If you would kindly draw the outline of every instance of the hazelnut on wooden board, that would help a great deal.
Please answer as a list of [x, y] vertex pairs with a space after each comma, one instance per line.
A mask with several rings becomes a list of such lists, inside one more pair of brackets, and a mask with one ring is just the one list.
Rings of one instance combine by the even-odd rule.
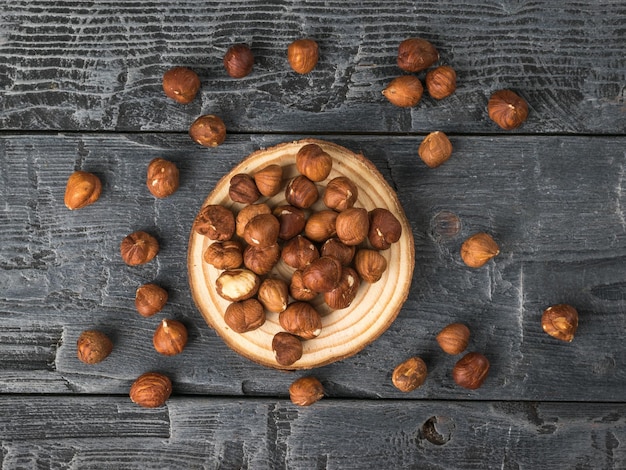
[[323, 386], [319, 380], [312, 376], [306, 376], [298, 379], [291, 384], [289, 388], [290, 399], [295, 405], [302, 406], [308, 406], [320, 400], [324, 395], [324, 390]]
[[467, 348], [470, 336], [470, 331], [468, 327], [461, 323], [452, 323], [443, 328], [436, 336], [436, 340], [442, 350], [448, 354], [455, 355], [459, 354]]
[[339, 176], [332, 179], [327, 183], [323, 197], [323, 203], [329, 208], [341, 212], [349, 208], [353, 207], [358, 197], [358, 188], [354, 182], [347, 177], [343, 176]]
[[254, 55], [249, 46], [245, 44], [235, 44], [227, 50], [223, 58], [223, 62], [226, 72], [233, 78], [242, 78], [251, 73], [254, 65]]
[[281, 250], [279, 244], [274, 244], [267, 246], [259, 246], [249, 245], [244, 249], [243, 256], [244, 266], [258, 275], [264, 275], [269, 273], [279, 261], [281, 256]]
[[427, 69], [439, 60], [439, 53], [432, 43], [422, 38], [408, 38], [400, 43], [398, 48], [397, 65], [403, 70], [409, 72], [416, 72]]
[[315, 292], [305, 286], [303, 281], [302, 274], [302, 270], [296, 270], [292, 275], [289, 286], [289, 293], [295, 300], [300, 301], [309, 301], [313, 299], [317, 296], [317, 292]]
[[230, 301], [235, 302], [248, 299], [254, 296], [257, 292], [260, 285], [260, 278], [253, 272], [247, 269], [235, 269], [222, 272], [216, 280], [216, 292], [223, 298]]
[[95, 364], [101, 362], [109, 356], [113, 348], [113, 343], [107, 335], [97, 330], [86, 330], [81, 333], [77, 341], [77, 355], [78, 359], [87, 364]]
[[235, 269], [240, 267], [243, 262], [243, 248], [240, 242], [233, 240], [227, 240], [225, 241], [216, 241], [207, 247], [203, 254], [203, 260], [217, 269], [222, 270]]
[[258, 215], [265, 214], [271, 214], [272, 212], [271, 208], [265, 203], [259, 203], [255, 204], [250, 204], [244, 207], [237, 213], [236, 220], [236, 234], [243, 239], [245, 227], [249, 221], [253, 218]]
[[305, 38], [296, 40], [289, 44], [287, 52], [287, 59], [292, 69], [299, 74], [306, 74], [312, 71], [318, 62], [319, 56], [318, 44], [312, 39]]
[[461, 247], [461, 256], [465, 264], [470, 267], [475, 268], [481, 267], [491, 259], [499, 254], [499, 247], [493, 238], [488, 233], [480, 232], [471, 236], [464, 241]]
[[301, 340], [296, 336], [287, 332], [279, 332], [274, 335], [272, 342], [272, 349], [277, 363], [284, 366], [288, 366], [293, 364], [302, 357], [303, 349]]
[[566, 304], [558, 304], [548, 307], [543, 313], [541, 321], [542, 329], [549, 335], [557, 339], [567, 342], [571, 342], [574, 338], [578, 325], [578, 312], [573, 306]]
[[414, 390], [419, 387], [424, 383], [427, 376], [427, 367], [424, 361], [419, 357], [415, 356], [410, 358], [396, 366], [392, 374], [392, 382], [397, 389], [403, 392], [409, 392]]
[[243, 173], [235, 174], [230, 180], [229, 189], [229, 196], [233, 201], [245, 204], [252, 204], [260, 198], [261, 194], [258, 189], [254, 180], [250, 175]]
[[138, 377], [131, 386], [129, 394], [131, 401], [143, 407], [150, 408], [155, 408], [164, 405], [167, 400], [170, 396], [172, 392], [172, 384], [170, 379], [163, 374], [155, 372], [147, 372]]
[[183, 323], [179, 321], [170, 319], [163, 319], [156, 329], [153, 336], [153, 345], [156, 351], [162, 355], [169, 356], [177, 355], [183, 351], [187, 343], [188, 336], [187, 329]]
[[358, 245], [367, 238], [369, 231], [369, 218], [368, 211], [363, 208], [358, 208], [352, 207], [341, 212], [337, 215], [335, 224], [336, 234], [340, 241], [347, 245], [352, 246]]
[[357, 272], [363, 281], [371, 284], [380, 280], [387, 267], [387, 261], [385, 257], [376, 250], [366, 249], [364, 248], [357, 251], [354, 260], [354, 265]]
[[157, 254], [159, 250], [159, 243], [153, 236], [143, 231], [136, 231], [126, 236], [122, 241], [120, 245], [120, 251], [123, 261], [130, 266], [134, 266], [147, 263], [153, 259]]
[[260, 302], [256, 299], [251, 298], [242, 301], [231, 303], [226, 309], [224, 316], [225, 323], [234, 331], [238, 333], [243, 333], [255, 330], [264, 324], [266, 320], [264, 309]]
[[260, 247], [267, 247], [276, 244], [278, 240], [278, 235], [280, 228], [280, 224], [277, 218], [271, 214], [260, 214], [249, 220], [245, 227], [243, 236], [246, 242], [250, 245]]
[[306, 223], [306, 214], [303, 209], [289, 205], [282, 205], [275, 208], [272, 212], [274, 216], [278, 219], [280, 224], [279, 237], [282, 240], [289, 240], [295, 237], [303, 231]]
[[456, 89], [456, 73], [452, 67], [443, 65], [435, 68], [427, 72], [425, 79], [426, 88], [430, 96], [439, 100], [447, 97], [454, 93]]
[[174, 67], [164, 73], [162, 81], [162, 85], [165, 95], [177, 102], [183, 104], [189, 104], [196, 96], [201, 84], [200, 80], [196, 72], [186, 67]]
[[307, 144], [300, 148], [295, 157], [296, 165], [298, 171], [312, 181], [317, 182], [325, 180], [332, 170], [332, 157], [317, 144], [311, 143], [312, 144]]
[[528, 113], [528, 105], [526, 101], [513, 91], [509, 90], [500, 90], [493, 93], [490, 98], [487, 105], [489, 117], [499, 126], [503, 129], [510, 130], [517, 128], [527, 119]]
[[392, 212], [384, 208], [375, 208], [369, 212], [370, 223], [369, 228], [368, 239], [373, 248], [380, 250], [384, 250], [389, 249], [391, 245], [399, 240], [402, 234], [402, 227], [399, 221]]
[[320, 252], [320, 256], [330, 256], [336, 258], [343, 266], [347, 266], [351, 264], [354, 258], [356, 251], [355, 245], [349, 246], [340, 241], [339, 238], [334, 237], [325, 241], [321, 247]]
[[487, 377], [490, 366], [489, 360], [483, 355], [477, 352], [470, 352], [465, 355], [457, 362], [453, 368], [452, 373], [453, 380], [461, 387], [469, 389], [476, 389], [482, 386]]
[[229, 240], [233, 235], [235, 231], [235, 217], [232, 211], [220, 205], [212, 204], [203, 207], [198, 214], [193, 224], [193, 230], [197, 233], [208, 237], [208, 239], [222, 241]]
[[287, 241], [284, 245], [281, 254], [282, 260], [289, 266], [295, 269], [303, 269], [313, 261], [319, 258], [320, 256], [318, 249], [309, 239], [301, 235], [297, 235], [297, 236]]
[[441, 131], [435, 131], [426, 136], [421, 143], [418, 149], [418, 154], [425, 164], [430, 168], [436, 168], [445, 162], [450, 158], [453, 149], [450, 141], [445, 133]]
[[202, 115], [195, 120], [191, 125], [189, 130], [189, 134], [193, 141], [202, 146], [209, 147], [215, 147], [223, 143], [226, 137], [226, 127], [222, 119], [214, 115]]
[[336, 221], [339, 213], [329, 209], [319, 211], [315, 212], [310, 215], [305, 224], [304, 233], [307, 238], [314, 242], [323, 242], [330, 238], [334, 237], [336, 234]]
[[279, 322], [282, 328], [288, 332], [304, 339], [312, 339], [316, 337], [321, 333], [322, 327], [321, 317], [317, 310], [307, 302], [297, 301], [288, 305], [286, 309], [279, 314]]
[[101, 193], [102, 187], [101, 181], [95, 174], [84, 171], [76, 171], [70, 175], [66, 184], [66, 188], [64, 198], [64, 203], [67, 208], [71, 210], [80, 209], [96, 202], [99, 198]]
[[356, 271], [349, 267], [343, 267], [339, 283], [335, 289], [324, 293], [324, 301], [331, 309], [343, 309], [349, 307], [356, 297], [360, 284], [360, 280]]
[[423, 94], [423, 86], [419, 78], [412, 75], [405, 75], [393, 79], [382, 92], [389, 102], [398, 107], [412, 107], [418, 104]]
[[292, 179], [287, 186], [285, 190], [285, 199], [289, 204], [302, 209], [306, 209], [312, 206], [319, 198], [319, 192], [314, 182], [313, 182], [303, 175], [301, 175]]
[[253, 174], [253, 178], [259, 191], [263, 196], [272, 197], [280, 192], [282, 185], [283, 170], [281, 166], [277, 164], [271, 164], [257, 171]]
[[257, 297], [265, 309], [274, 313], [279, 313], [283, 311], [287, 308], [289, 297], [289, 286], [285, 280], [277, 278], [266, 278], [261, 283], [258, 292]]
[[136, 291], [135, 300], [135, 306], [139, 314], [144, 317], [149, 317], [161, 311], [167, 302], [168, 298], [168, 293], [165, 289], [158, 285], [153, 283], [142, 284]]
[[179, 171], [177, 167], [174, 163], [162, 158], [155, 158], [148, 164], [146, 184], [151, 194], [158, 198], [164, 198], [169, 196], [176, 192], [179, 187]]
[[321, 257], [312, 262], [302, 270], [302, 277], [304, 286], [314, 292], [322, 293], [331, 291], [337, 287], [341, 279], [342, 267], [341, 263], [333, 257]]

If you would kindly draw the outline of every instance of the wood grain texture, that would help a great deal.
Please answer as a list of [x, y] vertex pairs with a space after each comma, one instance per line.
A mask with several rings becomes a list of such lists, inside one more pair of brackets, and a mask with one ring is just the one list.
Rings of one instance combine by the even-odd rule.
[[[288, 0], [270, 4], [261, 1], [195, 2], [131, 1], [123, 3], [38, 0], [3, 2], [0, 15], [0, 90], [1, 96], [0, 125], [3, 129], [36, 130], [186, 131], [195, 117], [207, 112], [220, 114], [231, 132], [292, 132], [295, 128], [319, 132], [421, 132], [437, 129], [468, 133], [493, 133], [502, 132], [488, 119], [485, 107], [491, 92], [508, 87], [520, 93], [530, 104], [530, 118], [516, 133], [584, 133], [623, 134], [626, 127], [625, 101], [626, 59], [623, 53], [623, 39], [626, 28], [626, 7], [622, 1], [471, 1], [402, 1], [385, 4], [378, 1], [314, 1], [305, 3]], [[381, 93], [387, 83], [401, 72], [395, 63], [398, 43], [410, 36], [421, 36], [433, 42], [440, 52], [442, 64], [452, 65], [458, 72], [458, 90], [452, 97], [438, 102], [426, 96], [415, 109], [399, 109], [387, 103]], [[169, 67], [190, 66], [198, 72], [203, 84], [200, 96], [191, 105], [181, 106], [163, 96], [160, 77]], [[321, 59], [314, 71], [304, 77], [291, 72], [286, 61], [287, 44], [300, 37], [313, 37], [320, 43]], [[238, 41], [250, 44], [256, 58], [252, 74], [241, 80], [228, 78], [221, 61], [227, 48]]]

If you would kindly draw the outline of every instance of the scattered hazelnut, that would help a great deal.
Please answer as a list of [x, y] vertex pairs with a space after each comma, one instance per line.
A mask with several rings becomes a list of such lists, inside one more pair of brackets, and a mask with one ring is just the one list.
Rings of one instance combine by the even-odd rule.
[[82, 332], [77, 341], [77, 355], [78, 359], [87, 364], [95, 364], [100, 362], [107, 358], [112, 351], [113, 347], [113, 343], [108, 336], [101, 332], [96, 330], [87, 330]]
[[282, 279], [274, 278], [266, 278], [261, 284], [259, 288], [257, 297], [265, 309], [274, 313], [279, 313], [283, 311], [287, 308], [289, 293], [287, 282]]
[[233, 240], [228, 240], [224, 241], [216, 241], [207, 247], [203, 254], [204, 261], [219, 270], [235, 269], [240, 267], [243, 262], [242, 244], [240, 242]]
[[253, 177], [259, 192], [264, 196], [271, 197], [279, 193], [281, 189], [282, 183], [283, 170], [281, 166], [277, 164], [272, 164], [254, 173]]
[[280, 222], [279, 238], [283, 240], [289, 240], [301, 233], [304, 229], [306, 222], [306, 215], [303, 209], [289, 205], [283, 205], [275, 208], [273, 214]]
[[466, 265], [473, 268], [478, 268], [484, 265], [491, 259], [499, 254], [499, 247], [492, 237], [486, 233], [480, 232], [470, 237], [464, 241], [461, 247], [461, 257]]
[[488, 112], [489, 116], [497, 125], [506, 130], [511, 130], [520, 126], [526, 119], [528, 115], [528, 106], [525, 100], [511, 90], [499, 90], [492, 94], [488, 103]]
[[417, 72], [426, 69], [434, 64], [439, 58], [439, 54], [436, 48], [427, 40], [420, 38], [408, 38], [400, 43], [398, 50], [397, 65], [403, 70], [409, 72]]
[[80, 209], [96, 202], [100, 197], [102, 186], [100, 179], [92, 173], [81, 171], [76, 171], [68, 177], [64, 198], [64, 202], [67, 208], [71, 210]]
[[380, 280], [387, 267], [387, 262], [385, 257], [376, 250], [366, 249], [361, 249], [355, 254], [354, 265], [357, 272], [363, 281], [371, 284]]
[[424, 361], [419, 357], [415, 356], [410, 358], [396, 366], [392, 374], [392, 382], [396, 388], [403, 392], [410, 392], [418, 388], [424, 383], [427, 376], [427, 367]]
[[244, 250], [243, 255], [244, 266], [258, 275], [264, 275], [269, 273], [279, 261], [281, 256], [281, 250], [279, 244], [273, 244], [275, 245], [263, 246], [248, 245]]
[[321, 317], [315, 308], [306, 302], [297, 301], [288, 305], [286, 309], [279, 314], [279, 322], [282, 328], [288, 332], [304, 339], [312, 339], [316, 337], [321, 333], [322, 325]]
[[156, 329], [153, 336], [153, 345], [156, 351], [162, 355], [171, 356], [181, 353], [184, 349], [187, 343], [188, 335], [185, 325], [179, 321], [163, 319]]
[[312, 262], [302, 270], [303, 285], [312, 291], [320, 293], [328, 292], [334, 289], [338, 286], [341, 279], [342, 267], [340, 262], [334, 258], [330, 257], [321, 257]]
[[348, 178], [344, 176], [339, 176], [329, 181], [324, 192], [323, 201], [328, 208], [341, 212], [349, 208], [353, 207], [358, 197], [358, 187]]
[[136, 291], [135, 302], [135, 306], [139, 314], [144, 317], [149, 317], [161, 311], [167, 302], [168, 298], [168, 293], [165, 289], [158, 285], [153, 283], [148, 283], [140, 286]]
[[296, 270], [292, 275], [289, 287], [289, 293], [295, 300], [300, 301], [309, 301], [313, 299], [317, 296], [317, 292], [315, 292], [306, 287], [304, 284], [302, 276], [302, 270]]
[[288, 46], [287, 55], [288, 62], [294, 71], [300, 74], [306, 74], [312, 71], [316, 66], [319, 56], [318, 45], [313, 39], [300, 39], [293, 42]]
[[260, 283], [259, 277], [251, 271], [246, 269], [235, 269], [222, 272], [216, 280], [216, 289], [218, 294], [225, 299], [231, 301], [235, 302], [248, 299], [252, 297], [257, 293]]
[[356, 297], [360, 285], [360, 281], [357, 272], [353, 269], [349, 267], [343, 267], [339, 284], [335, 289], [324, 293], [324, 301], [331, 309], [343, 309], [349, 307]]
[[578, 325], [578, 312], [573, 306], [566, 304], [558, 304], [547, 308], [543, 313], [541, 323], [543, 330], [549, 335], [562, 341], [571, 342], [574, 338]]
[[303, 269], [313, 261], [320, 257], [319, 252], [315, 245], [307, 238], [301, 235], [297, 235], [297, 236], [287, 241], [284, 245], [281, 254], [282, 259], [287, 265], [296, 269]]
[[235, 174], [230, 180], [229, 191], [230, 198], [235, 202], [246, 204], [252, 204], [260, 198], [261, 194], [258, 189], [254, 180], [251, 176], [243, 173]]
[[338, 213], [332, 210], [327, 209], [312, 213], [306, 222], [304, 232], [306, 237], [315, 242], [322, 242], [336, 235], [336, 221]]
[[123, 261], [130, 266], [134, 266], [147, 263], [153, 259], [157, 254], [159, 250], [159, 245], [157, 240], [151, 235], [143, 231], [136, 231], [126, 236], [122, 241], [120, 245], [120, 251]]
[[370, 223], [368, 237], [369, 241], [373, 248], [380, 250], [385, 250], [400, 239], [402, 232], [402, 227], [398, 219], [388, 209], [380, 208], [376, 208], [369, 212]]
[[194, 100], [201, 85], [198, 75], [191, 69], [184, 67], [174, 67], [164, 73], [162, 81], [162, 85], [165, 95], [179, 103], [183, 104], [187, 104]]
[[425, 82], [427, 90], [431, 97], [439, 100], [450, 96], [456, 89], [456, 73], [452, 67], [448, 66], [440, 66], [429, 71], [426, 75]]
[[452, 153], [452, 144], [444, 132], [436, 131], [427, 135], [419, 146], [418, 153], [423, 162], [430, 168], [435, 168], [439, 166], [449, 159]]
[[250, 245], [260, 247], [265, 247], [276, 244], [278, 240], [278, 236], [280, 225], [277, 219], [271, 214], [261, 214], [252, 218], [246, 225], [244, 229], [244, 240]]
[[349, 246], [340, 241], [338, 238], [334, 237], [324, 242], [320, 250], [320, 254], [323, 256], [330, 256], [336, 258], [343, 266], [347, 266], [351, 264], [356, 251], [356, 246]]
[[250, 48], [245, 44], [236, 44], [229, 48], [223, 58], [223, 63], [227, 73], [233, 78], [242, 78], [248, 75], [252, 71], [254, 63], [254, 56]]
[[324, 390], [322, 384], [317, 378], [310, 376], [300, 378], [293, 382], [289, 388], [290, 399], [295, 405], [302, 406], [308, 406], [320, 400], [324, 395]]
[[286, 332], [278, 332], [273, 338], [272, 343], [272, 347], [277, 363], [284, 366], [288, 366], [293, 364], [302, 357], [303, 349], [301, 340], [296, 336]]
[[253, 218], [258, 215], [265, 214], [271, 214], [272, 211], [268, 205], [264, 203], [260, 203], [256, 204], [251, 204], [246, 206], [239, 211], [236, 217], [236, 234], [243, 239], [245, 227], [249, 221]]
[[352, 246], [358, 245], [367, 238], [369, 230], [369, 218], [367, 210], [363, 208], [358, 208], [352, 207], [341, 212], [336, 218], [336, 235], [344, 244]]
[[482, 385], [487, 377], [490, 365], [488, 359], [483, 355], [477, 352], [470, 352], [465, 355], [457, 362], [453, 368], [452, 373], [453, 380], [460, 386], [469, 389], [477, 389]]
[[225, 323], [234, 331], [238, 333], [245, 333], [256, 329], [263, 325], [266, 319], [263, 307], [259, 301], [255, 299], [248, 299], [230, 304], [226, 309], [224, 316]]
[[405, 75], [396, 78], [391, 81], [383, 91], [382, 94], [394, 105], [401, 107], [412, 107], [417, 105], [421, 99], [423, 92], [423, 86], [419, 78], [412, 75]]
[[167, 400], [170, 396], [172, 392], [172, 384], [170, 379], [166, 376], [162, 374], [154, 372], [147, 372], [138, 377], [132, 385], [129, 393], [131, 401], [143, 407], [150, 408], [155, 408], [164, 405]]
[[214, 147], [223, 143], [226, 137], [226, 128], [222, 119], [214, 115], [204, 115], [197, 118], [190, 127], [189, 132], [190, 137], [198, 144], [207, 147]]
[[301, 175], [292, 179], [287, 186], [285, 192], [285, 198], [289, 204], [297, 207], [303, 209], [309, 208], [312, 205], [318, 200], [319, 194], [316, 186], [313, 182], [303, 175]]
[[174, 163], [161, 158], [155, 158], [149, 163], [147, 171], [147, 178], [146, 183], [151, 194], [158, 198], [164, 198], [169, 196], [176, 192], [179, 186], [179, 171]]
[[211, 240], [225, 241], [230, 239], [233, 235], [235, 231], [235, 217], [232, 211], [220, 205], [206, 205], [201, 209], [194, 222], [193, 227], [194, 231], [201, 235], [207, 236]]
[[317, 144], [311, 143], [312, 144], [307, 144], [300, 148], [296, 155], [296, 166], [298, 171], [312, 181], [317, 182], [325, 180], [328, 176], [332, 168], [332, 157]]
[[443, 328], [436, 337], [436, 341], [444, 352], [451, 355], [457, 355], [464, 351], [467, 347], [469, 342], [470, 332], [469, 328], [465, 325], [461, 323], [452, 323]]

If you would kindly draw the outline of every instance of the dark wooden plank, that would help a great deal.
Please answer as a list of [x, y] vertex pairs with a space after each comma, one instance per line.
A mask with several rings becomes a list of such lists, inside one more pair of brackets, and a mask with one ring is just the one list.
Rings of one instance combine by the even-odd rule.
[[[501, 88], [515, 89], [530, 103], [530, 118], [519, 132], [623, 133], [626, 126], [624, 91], [626, 61], [623, 52], [626, 12], [623, 2], [568, 1], [556, 3], [549, 1], [447, 1], [351, 2], [333, 1], [293, 2], [177, 2], [173, 4], [136, 0], [119, 5], [111, 2], [94, 5], [73, 1], [61, 2], [42, 0], [35, 2], [5, 2], [0, 17], [3, 32], [0, 47], [1, 128], [19, 130], [126, 130], [185, 131], [198, 115], [209, 112], [221, 115], [230, 130], [241, 132], [319, 131], [368, 132], [423, 132], [434, 127], [456, 132], [500, 132], [487, 118], [485, 107], [490, 93]], [[395, 63], [398, 43], [409, 36], [422, 36], [432, 41], [441, 52], [441, 63], [452, 65], [458, 72], [458, 90], [453, 97], [437, 103], [427, 96], [414, 110], [398, 109], [386, 102], [380, 91], [400, 72]], [[163, 72], [174, 65], [191, 66], [199, 72], [203, 85], [200, 98], [188, 106], [178, 106], [163, 96], [160, 82]], [[321, 46], [321, 61], [308, 77], [291, 72], [286, 61], [286, 48], [292, 40], [304, 36], [314, 37]], [[222, 66], [222, 57], [228, 47], [237, 42], [250, 43], [256, 56], [254, 72], [243, 80], [229, 79]]]

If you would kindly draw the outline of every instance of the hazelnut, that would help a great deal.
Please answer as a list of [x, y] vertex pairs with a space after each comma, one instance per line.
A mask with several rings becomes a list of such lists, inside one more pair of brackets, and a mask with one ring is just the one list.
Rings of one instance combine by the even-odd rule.
[[269, 197], [274, 196], [280, 192], [282, 184], [283, 169], [279, 164], [272, 164], [254, 173], [253, 177], [259, 192], [264, 196]]
[[319, 252], [315, 245], [310, 240], [303, 236], [299, 235], [285, 242], [282, 250], [281, 257], [286, 264], [296, 269], [303, 269], [313, 261], [320, 257]]
[[315, 242], [322, 242], [336, 235], [336, 221], [338, 213], [332, 210], [326, 209], [328, 210], [322, 210], [311, 214], [306, 222], [304, 232], [306, 237]]
[[446, 134], [440, 131], [436, 131], [427, 135], [419, 146], [418, 153], [423, 162], [430, 168], [435, 168], [439, 166], [449, 159], [452, 153], [452, 145]]
[[329, 181], [324, 192], [323, 201], [328, 208], [341, 212], [349, 208], [353, 207], [358, 197], [358, 187], [348, 178], [344, 176], [339, 176]]
[[543, 330], [549, 335], [562, 341], [571, 342], [574, 338], [578, 325], [578, 312], [573, 306], [565, 304], [558, 304], [547, 308], [543, 313], [541, 323]]
[[488, 112], [489, 116], [497, 125], [506, 130], [511, 130], [520, 126], [526, 119], [528, 115], [528, 106], [525, 100], [511, 90], [500, 90], [492, 94], [488, 103]]
[[95, 364], [101, 362], [109, 356], [113, 348], [113, 343], [106, 334], [96, 330], [86, 330], [81, 333], [77, 341], [77, 356], [79, 360], [87, 364]]
[[123, 261], [130, 266], [134, 266], [147, 263], [153, 259], [157, 254], [159, 250], [159, 245], [157, 240], [151, 235], [143, 231], [136, 231], [126, 236], [122, 241], [120, 245], [120, 251]]
[[427, 376], [427, 367], [424, 361], [419, 357], [415, 356], [408, 359], [395, 367], [392, 376], [392, 382], [396, 388], [403, 392], [410, 392], [418, 388], [424, 383]]
[[367, 238], [369, 230], [369, 218], [367, 210], [363, 208], [358, 208], [352, 207], [340, 213], [336, 218], [336, 235], [344, 244], [352, 246], [357, 245], [364, 241]]
[[453, 368], [452, 373], [453, 380], [461, 387], [473, 390], [479, 388], [484, 382], [487, 377], [490, 365], [488, 359], [483, 355], [477, 352], [470, 352], [465, 355], [457, 362]]
[[165, 289], [158, 285], [153, 283], [142, 284], [136, 291], [135, 300], [135, 307], [139, 314], [144, 317], [149, 317], [154, 315], [162, 310], [167, 302], [168, 298], [168, 293]]
[[235, 269], [222, 272], [216, 280], [216, 289], [218, 294], [225, 299], [231, 301], [235, 302], [248, 299], [252, 297], [257, 293], [260, 283], [259, 277], [252, 271], [245, 269]]
[[204, 115], [197, 118], [191, 125], [189, 130], [189, 134], [193, 141], [205, 147], [215, 147], [223, 143], [226, 137], [226, 127], [222, 119], [214, 115]]
[[428, 68], [438, 61], [439, 57], [439, 53], [432, 43], [422, 38], [408, 38], [400, 43], [398, 50], [397, 65], [403, 70], [409, 72], [417, 72]]
[[67, 208], [71, 210], [80, 209], [96, 202], [100, 197], [102, 186], [100, 179], [92, 173], [81, 171], [76, 171], [68, 177], [64, 198], [64, 202]]
[[219, 270], [235, 269], [240, 267], [243, 262], [242, 244], [240, 242], [232, 240], [228, 240], [224, 241], [217, 241], [208, 246], [203, 255], [204, 261]]
[[302, 271], [302, 278], [305, 287], [315, 292], [321, 293], [328, 292], [334, 289], [338, 286], [341, 279], [342, 267], [340, 262], [334, 258], [330, 257], [321, 257], [313, 261], [306, 267]]
[[303, 349], [301, 340], [296, 336], [286, 332], [279, 332], [273, 337], [272, 344], [272, 349], [275, 357], [278, 364], [285, 366], [288, 366], [293, 364], [302, 357]]
[[426, 74], [425, 81], [426, 87], [431, 97], [439, 100], [450, 96], [456, 89], [456, 73], [452, 67], [446, 66], [440, 66], [430, 71]]
[[263, 307], [259, 301], [255, 299], [248, 299], [230, 304], [225, 311], [224, 318], [225, 323], [234, 331], [238, 333], [243, 333], [257, 329], [264, 324], [266, 319]]
[[461, 247], [461, 257], [466, 265], [473, 268], [478, 268], [484, 265], [491, 259], [499, 254], [499, 247], [492, 237], [486, 233], [481, 232], [473, 235], [464, 241]]
[[330, 155], [322, 149], [319, 145], [311, 143], [312, 144], [307, 144], [300, 148], [296, 155], [296, 166], [298, 171], [312, 181], [317, 182], [325, 180], [328, 176], [332, 168], [332, 159]]
[[176, 192], [179, 186], [179, 171], [174, 163], [161, 158], [155, 158], [148, 164], [146, 184], [151, 194], [158, 198], [164, 198], [169, 196]]
[[172, 384], [170, 379], [166, 376], [162, 374], [154, 372], [147, 372], [138, 377], [132, 385], [129, 394], [131, 401], [143, 407], [150, 408], [155, 408], [164, 405], [167, 400], [170, 396], [172, 392]]
[[373, 248], [380, 250], [385, 250], [400, 239], [402, 232], [402, 227], [398, 219], [388, 209], [380, 208], [376, 208], [369, 212], [370, 223], [368, 237], [369, 241]]
[[361, 249], [357, 251], [354, 261], [355, 268], [362, 280], [368, 283], [374, 283], [380, 280], [387, 267], [387, 262], [385, 257], [376, 250], [366, 249]]
[[315, 67], [319, 58], [318, 45], [313, 39], [300, 39], [293, 42], [288, 46], [287, 55], [288, 62], [294, 71], [300, 74], [306, 74], [312, 71]]
[[248, 75], [252, 71], [254, 63], [254, 56], [250, 48], [245, 44], [236, 44], [229, 48], [223, 58], [223, 62], [226, 72], [233, 78], [242, 78]]
[[303, 209], [289, 205], [283, 205], [275, 208], [273, 214], [280, 222], [279, 238], [283, 240], [289, 240], [301, 233], [304, 229], [306, 222], [306, 215]]
[[251, 204], [257, 201], [261, 195], [253, 178], [245, 173], [240, 173], [235, 175], [230, 179], [229, 192], [230, 198], [235, 202], [246, 204]]
[[289, 204], [297, 207], [303, 209], [309, 208], [311, 206], [318, 200], [319, 194], [316, 186], [313, 182], [303, 175], [301, 175], [292, 179], [287, 186], [285, 192], [285, 198]]
[[156, 329], [153, 336], [153, 345], [156, 351], [162, 355], [171, 356], [181, 353], [184, 349], [187, 343], [188, 335], [185, 325], [179, 321], [163, 319]]
[[251, 204], [246, 206], [239, 211], [236, 217], [236, 234], [243, 239], [245, 227], [249, 221], [253, 218], [258, 215], [265, 214], [271, 214], [272, 211], [268, 205], [264, 203], [257, 204]]
[[448, 354], [455, 355], [459, 354], [467, 348], [469, 342], [470, 332], [469, 328], [465, 325], [461, 323], [452, 323], [443, 328], [436, 337], [436, 340], [442, 350]]
[[163, 76], [162, 83], [163, 90], [166, 96], [181, 104], [187, 104], [194, 100], [200, 88], [201, 83], [197, 73], [190, 69], [185, 67], [174, 67], [165, 72]]
[[320, 250], [320, 254], [323, 256], [330, 256], [336, 258], [343, 266], [347, 266], [351, 264], [356, 251], [356, 246], [348, 246], [335, 237], [325, 241]]
[[194, 231], [201, 235], [207, 236], [211, 240], [225, 241], [230, 239], [233, 235], [235, 231], [235, 217], [232, 211], [220, 205], [206, 205], [201, 209], [194, 222], [193, 227]]
[[310, 376], [304, 377], [298, 379], [291, 384], [289, 388], [290, 399], [295, 405], [302, 406], [308, 406], [320, 400], [324, 395], [324, 390], [322, 384], [317, 378]]
[[279, 314], [279, 322], [282, 328], [288, 332], [304, 339], [312, 339], [316, 337], [321, 333], [322, 325], [321, 317], [315, 308], [305, 302], [297, 301], [288, 305], [286, 309]]
[[265, 247], [276, 244], [278, 240], [278, 236], [280, 225], [277, 219], [271, 214], [261, 214], [252, 218], [246, 225], [244, 229], [244, 240], [250, 245], [260, 247]]
[[412, 107], [417, 105], [421, 99], [423, 92], [423, 86], [419, 78], [412, 75], [405, 75], [393, 79], [381, 93], [394, 105], [401, 107]]
[[259, 275], [264, 275], [270, 272], [278, 262], [281, 256], [281, 250], [278, 244], [266, 246], [259, 246], [249, 245], [244, 249], [243, 256], [243, 260], [245, 267]]
[[291, 296], [296, 300], [301, 301], [309, 301], [313, 299], [317, 296], [317, 292], [315, 292], [306, 287], [304, 284], [302, 276], [302, 270], [296, 270], [292, 275], [289, 287], [289, 292]]
[[349, 267], [344, 267], [342, 270], [340, 281], [336, 288], [328, 292], [324, 292], [324, 301], [331, 309], [343, 309], [349, 307], [356, 297], [360, 285], [360, 281], [357, 272], [353, 269]]
[[287, 282], [282, 279], [274, 278], [266, 278], [261, 284], [259, 288], [257, 298], [266, 310], [275, 313], [279, 313], [283, 311], [287, 308], [289, 292]]

